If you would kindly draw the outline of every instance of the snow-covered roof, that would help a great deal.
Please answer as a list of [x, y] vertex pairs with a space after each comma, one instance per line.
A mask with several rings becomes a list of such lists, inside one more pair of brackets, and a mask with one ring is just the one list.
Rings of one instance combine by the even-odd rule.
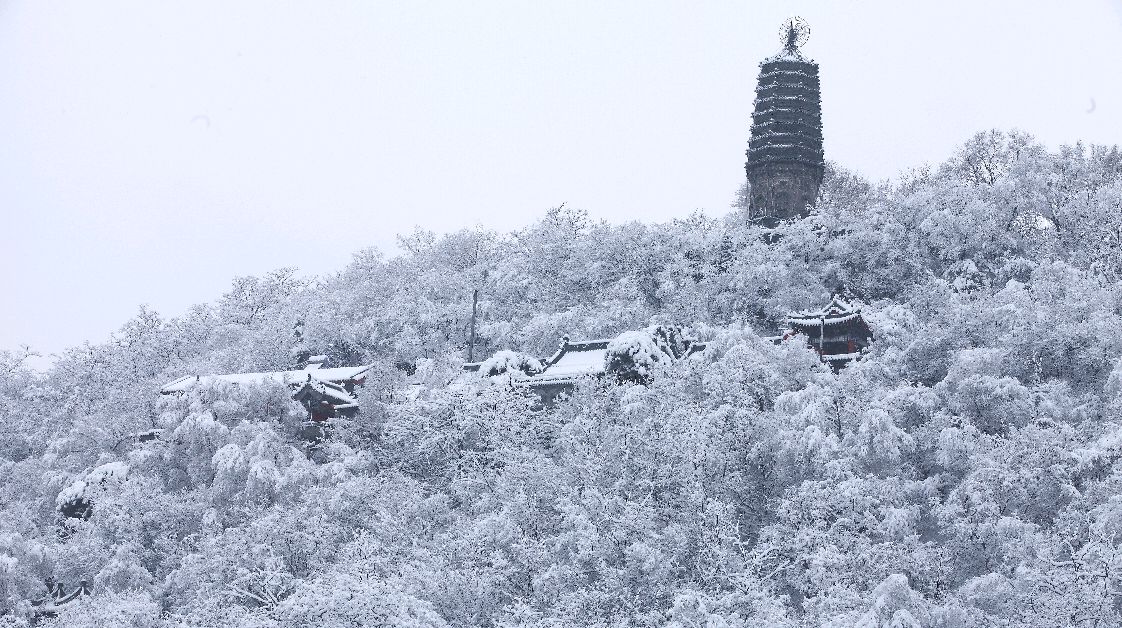
[[792, 313], [787, 319], [787, 323], [793, 325], [815, 325], [813, 326], [839, 324], [861, 318], [861, 309], [835, 295], [827, 306], [819, 310], [808, 310]]
[[[655, 346], [656, 341], [648, 331], [627, 331], [615, 339], [600, 339], [581, 341], [570, 341], [566, 335], [555, 354], [541, 361], [541, 371], [512, 381], [514, 385], [530, 387], [547, 386], [562, 384], [572, 384], [582, 377], [602, 375], [606, 371], [609, 345], [632, 335], [638, 335]], [[705, 351], [706, 344], [686, 339], [684, 353], [676, 358], [684, 358]], [[462, 367], [465, 372], [480, 372], [489, 361], [466, 363]]]
[[314, 391], [330, 402], [334, 407], [350, 407], [357, 402], [356, 398], [352, 395], [342, 386], [332, 382], [313, 379], [305, 382], [300, 388], [297, 394], [297, 399], [306, 390]]
[[45, 617], [55, 617], [60, 607], [82, 597], [88, 596], [92, 593], [86, 580], [81, 580], [79, 586], [73, 591], [67, 594], [64, 590], [62, 583], [57, 583], [52, 586], [52, 580], [48, 580], [48, 592], [46, 597], [31, 601], [31, 605], [35, 608], [35, 615], [40, 618]]
[[[608, 339], [602, 339], [573, 342], [566, 339], [557, 353], [546, 361], [544, 369], [541, 373], [522, 380], [520, 384], [530, 386], [569, 383], [586, 376], [598, 376], [606, 372], [608, 348], [613, 341]], [[706, 347], [705, 343], [691, 342], [683, 358], [704, 351]], [[635, 334], [640, 334], [644, 332], [624, 332], [616, 340]], [[645, 334], [642, 338], [649, 338]]]
[[163, 386], [160, 391], [163, 394], [183, 392], [197, 385], [224, 382], [239, 385], [250, 385], [274, 382], [294, 386], [306, 381], [315, 380], [337, 383], [360, 380], [374, 365], [364, 365], [352, 367], [320, 368], [305, 370], [215, 375], [191, 375], [179, 378]]
[[548, 361], [542, 373], [533, 379], [570, 379], [588, 375], [597, 375], [604, 372], [608, 340], [593, 340], [580, 342], [565, 342], [557, 354]]

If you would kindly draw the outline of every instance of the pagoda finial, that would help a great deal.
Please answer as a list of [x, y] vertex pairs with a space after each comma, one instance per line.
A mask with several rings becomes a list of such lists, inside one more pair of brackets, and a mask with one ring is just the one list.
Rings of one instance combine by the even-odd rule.
[[784, 52], [798, 54], [798, 48], [804, 44], [809, 37], [810, 30], [808, 24], [801, 18], [797, 16], [793, 16], [784, 21], [780, 31], [781, 41], [784, 41]]

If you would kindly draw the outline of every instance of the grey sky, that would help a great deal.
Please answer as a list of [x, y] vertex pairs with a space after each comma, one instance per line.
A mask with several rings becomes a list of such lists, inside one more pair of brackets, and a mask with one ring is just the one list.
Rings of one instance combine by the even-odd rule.
[[170, 316], [223, 293], [232, 277], [292, 265], [312, 274], [338, 270], [361, 247], [392, 249], [395, 235], [418, 225], [442, 232], [475, 224], [507, 230], [524, 226], [563, 201], [610, 221], [671, 219], [698, 209], [721, 215], [741, 182], [757, 63], [779, 49], [778, 26], [790, 14], [801, 14], [813, 28], [805, 52], [821, 64], [826, 157], [877, 179], [944, 157], [970, 134], [988, 127], [1023, 128], [1053, 146], [1076, 141], [1122, 144], [1122, 2], [893, 2], [504, 2], [306, 2], [0, 2], [0, 210], [4, 235], [0, 255], [0, 349], [27, 343], [45, 353], [105, 338], [145, 303]]

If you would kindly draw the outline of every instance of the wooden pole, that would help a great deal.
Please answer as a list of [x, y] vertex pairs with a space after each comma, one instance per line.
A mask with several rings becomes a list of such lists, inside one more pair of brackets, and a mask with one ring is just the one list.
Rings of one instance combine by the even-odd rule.
[[473, 292], [473, 301], [472, 314], [470, 328], [470, 335], [468, 351], [468, 362], [474, 362], [473, 353], [476, 335], [476, 324], [479, 290], [475, 289]]

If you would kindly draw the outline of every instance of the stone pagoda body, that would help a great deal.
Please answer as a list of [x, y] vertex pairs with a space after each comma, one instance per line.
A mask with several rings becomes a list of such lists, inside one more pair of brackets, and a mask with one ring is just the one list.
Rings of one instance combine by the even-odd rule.
[[803, 56], [798, 48], [809, 32], [801, 21], [794, 17], [786, 23], [784, 50], [762, 63], [758, 83], [746, 165], [749, 188], [749, 220], [764, 227], [773, 227], [783, 220], [806, 216], [817, 198], [824, 170], [819, 74], [817, 64]]

